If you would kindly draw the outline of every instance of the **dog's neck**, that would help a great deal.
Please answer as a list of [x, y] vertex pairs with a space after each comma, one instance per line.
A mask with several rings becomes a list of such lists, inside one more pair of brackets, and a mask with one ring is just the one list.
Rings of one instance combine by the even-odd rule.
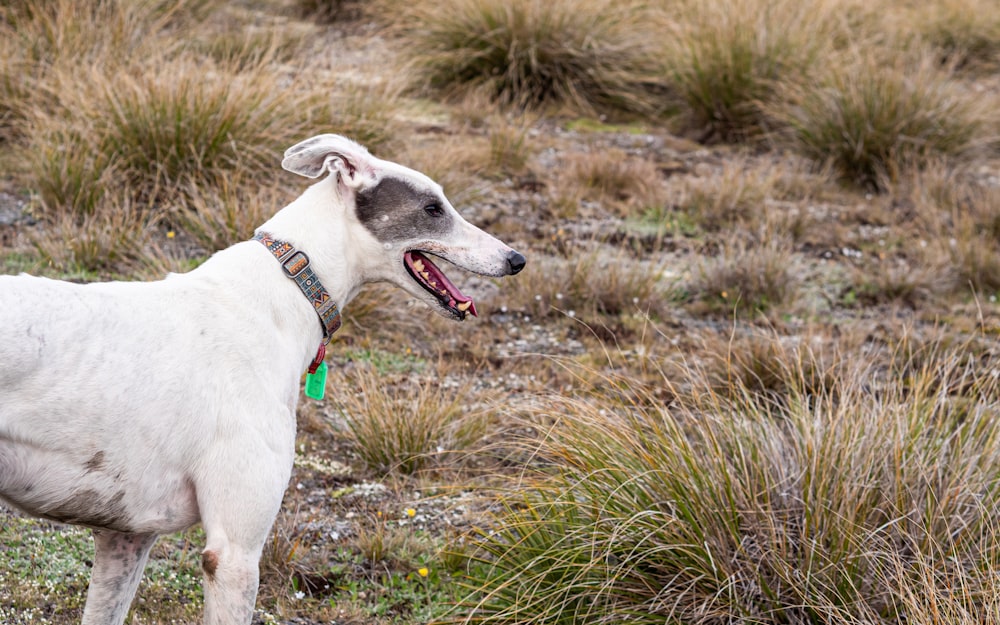
[[[259, 228], [305, 252], [309, 257], [311, 266], [331, 297], [343, 311], [365, 283], [358, 269], [363, 260], [355, 255], [365, 253], [363, 244], [359, 249], [353, 211], [341, 198], [333, 181], [327, 179], [311, 187], [300, 197], [279, 211]], [[293, 351], [302, 371], [315, 356], [317, 347], [325, 338], [313, 306], [293, 280], [289, 280], [273, 255], [257, 241], [249, 240], [235, 245], [254, 250], [248, 254], [228, 254], [226, 249], [218, 253], [191, 274], [210, 285], [225, 280], [226, 290], [243, 294], [238, 306], [249, 305], [269, 319], [268, 324], [281, 334], [286, 345], [294, 344], [299, 347]], [[222, 291], [221, 287], [211, 286], [215, 291]], [[275, 279], [261, 279], [273, 275]], [[241, 283], [234, 288], [234, 280]]]
[[324, 343], [328, 343], [341, 324], [341, 315], [338, 304], [330, 295], [316, 274], [308, 255], [287, 242], [277, 239], [265, 231], [258, 231], [253, 238], [264, 246], [275, 258], [281, 266], [286, 276], [295, 282], [304, 296], [314, 308], [324, 332]]
[[337, 185], [333, 175], [306, 190], [300, 197], [279, 211], [258, 229], [290, 243], [309, 256], [312, 267], [330, 295], [342, 309], [356, 296], [364, 282], [357, 255], [352, 253], [358, 250], [357, 232], [352, 236], [352, 225], [359, 225], [349, 201], [345, 201], [346, 191]]

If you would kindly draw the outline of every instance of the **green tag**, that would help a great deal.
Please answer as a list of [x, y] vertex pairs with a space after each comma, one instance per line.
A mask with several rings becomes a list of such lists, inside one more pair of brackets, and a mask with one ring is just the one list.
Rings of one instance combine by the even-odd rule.
[[327, 374], [327, 364], [324, 360], [318, 367], [315, 374], [306, 373], [305, 389], [304, 392], [307, 397], [319, 401], [323, 400], [325, 393], [325, 389]]

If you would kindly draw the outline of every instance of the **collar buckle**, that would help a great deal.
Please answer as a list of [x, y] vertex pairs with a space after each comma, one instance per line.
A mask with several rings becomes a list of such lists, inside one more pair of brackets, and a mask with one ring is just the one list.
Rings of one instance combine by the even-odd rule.
[[318, 316], [323, 332], [324, 344], [330, 341], [334, 332], [341, 326], [341, 315], [338, 307], [311, 268], [309, 257], [289, 243], [275, 239], [271, 234], [259, 232], [252, 238], [264, 245], [280, 264], [283, 272], [288, 278], [293, 280], [312, 305]]
[[302, 251], [298, 250], [287, 256], [287, 258], [280, 260], [283, 270], [287, 277], [294, 279], [300, 275], [303, 271], [309, 267], [310, 261], [307, 255]]

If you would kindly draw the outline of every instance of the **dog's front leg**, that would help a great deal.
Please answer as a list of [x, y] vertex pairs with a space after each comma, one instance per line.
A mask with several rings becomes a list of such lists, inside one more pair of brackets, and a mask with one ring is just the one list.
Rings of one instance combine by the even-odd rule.
[[201, 515], [206, 537], [206, 546], [202, 556], [205, 585], [205, 625], [249, 625], [252, 619], [259, 579], [259, 562], [263, 548], [281, 504], [283, 494], [291, 472], [291, 449], [289, 445], [287, 454], [275, 452], [270, 454], [261, 446], [249, 454], [237, 453], [220, 456], [220, 462], [205, 473], [197, 488]]
[[259, 582], [259, 565], [260, 549], [245, 550], [231, 543], [224, 547], [218, 546], [218, 541], [209, 537], [210, 547], [203, 552], [203, 565], [205, 576], [205, 610], [204, 621], [206, 625], [242, 625], [251, 623]]
[[122, 533], [109, 530], [94, 530], [95, 560], [82, 621], [82, 625], [121, 625], [124, 621], [141, 578], [150, 551], [158, 536], [154, 534], [138, 534]]

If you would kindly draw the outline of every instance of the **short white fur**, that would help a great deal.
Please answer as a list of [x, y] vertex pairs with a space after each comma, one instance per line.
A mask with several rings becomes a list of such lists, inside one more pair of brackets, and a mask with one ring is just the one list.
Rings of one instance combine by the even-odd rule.
[[[84, 625], [119, 625], [124, 622], [150, 549], [158, 536], [201, 523], [205, 531], [205, 624], [242, 625], [251, 621], [258, 584], [258, 560], [291, 475], [300, 379], [322, 340], [321, 325], [310, 304], [263, 245], [248, 240], [216, 253], [196, 270], [148, 283], [113, 282], [82, 285], [25, 275], [0, 277], [0, 498], [28, 513], [93, 527], [97, 552], [83, 620]], [[436, 308], [440, 305], [405, 272], [402, 253], [419, 245], [465, 269], [492, 277], [517, 273], [524, 259], [508, 246], [460, 218], [434, 181], [411, 169], [373, 157], [364, 147], [337, 135], [319, 135], [287, 150], [284, 168], [319, 180], [260, 228], [306, 252], [318, 277], [343, 309], [367, 282], [389, 281]], [[410, 240], [384, 246], [361, 224], [354, 210], [355, 193], [388, 175], [404, 178], [418, 188], [433, 190], [455, 225], [447, 234], [430, 239], [416, 231]], [[520, 258], [520, 266], [511, 269], [511, 257]]]

